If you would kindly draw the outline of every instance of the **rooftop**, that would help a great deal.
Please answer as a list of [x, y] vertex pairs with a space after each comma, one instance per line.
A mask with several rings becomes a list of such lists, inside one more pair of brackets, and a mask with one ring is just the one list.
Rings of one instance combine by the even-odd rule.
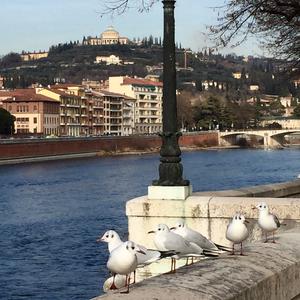
[[162, 82], [158, 82], [145, 79], [141, 78], [138, 78], [124, 77], [123, 81], [123, 85], [129, 85], [144, 86], [155, 86], [162, 87], [163, 85], [163, 83]]
[[42, 95], [36, 93], [35, 89], [14, 89], [16, 90], [8, 91], [0, 91], [0, 99], [1, 97], [3, 102], [60, 102], [57, 100], [53, 99], [46, 96]]

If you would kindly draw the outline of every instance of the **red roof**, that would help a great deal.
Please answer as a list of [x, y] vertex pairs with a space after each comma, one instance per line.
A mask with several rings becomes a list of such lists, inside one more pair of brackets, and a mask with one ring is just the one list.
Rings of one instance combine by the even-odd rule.
[[35, 89], [17, 89], [10, 91], [0, 91], [0, 98], [7, 98], [2, 100], [3, 101], [12, 102], [10, 101], [25, 102], [59, 102], [59, 101], [36, 93]]
[[140, 78], [138, 78], [124, 77], [123, 81], [123, 85], [128, 84], [142, 86], [155, 86], [162, 87], [163, 85], [163, 83], [161, 82], [157, 82]]
[[61, 96], [76, 98], [80, 98], [80, 96], [75, 95], [67, 93], [65, 93], [67, 92], [59, 89], [50, 89], [48, 88], [46, 89]]

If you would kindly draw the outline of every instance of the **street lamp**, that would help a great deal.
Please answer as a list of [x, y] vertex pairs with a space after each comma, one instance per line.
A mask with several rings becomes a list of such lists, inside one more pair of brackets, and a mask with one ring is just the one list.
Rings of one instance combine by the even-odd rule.
[[174, 16], [175, 0], [164, 0], [162, 2], [164, 6], [164, 32], [163, 55], [163, 126], [163, 131], [160, 135], [162, 139], [162, 144], [160, 154], [159, 179], [153, 181], [153, 185], [158, 186], [188, 186], [190, 181], [182, 179], [183, 168], [181, 163], [181, 151], [178, 144], [178, 140], [181, 134], [177, 129], [177, 114], [176, 91], [176, 77], [175, 54], [175, 21]]

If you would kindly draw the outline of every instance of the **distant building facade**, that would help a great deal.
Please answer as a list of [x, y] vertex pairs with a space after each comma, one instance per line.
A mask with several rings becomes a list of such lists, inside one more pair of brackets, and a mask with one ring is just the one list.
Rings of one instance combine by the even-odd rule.
[[107, 65], [120, 65], [122, 61], [121, 60], [119, 56], [111, 55], [109, 56], [97, 56], [95, 59], [95, 63], [105, 63]]
[[47, 58], [49, 53], [50, 52], [45, 51], [42, 51], [38, 52], [24, 52], [20, 55], [22, 60], [23, 61], [27, 61], [38, 60], [42, 58]]
[[162, 90], [163, 86], [161, 82], [157, 82], [140, 78], [134, 78], [123, 76], [117, 76], [115, 77], [109, 77], [109, 91], [125, 95], [132, 98], [136, 100], [134, 104], [134, 133], [139, 134], [151, 134], [156, 133], [162, 131]]
[[121, 37], [119, 33], [111, 26], [110, 26], [102, 33], [101, 33], [100, 37], [92, 37], [84, 38], [83, 41], [83, 45], [104, 45], [123, 44], [121, 45], [127, 44], [129, 43], [129, 39], [126, 37]]
[[35, 89], [18, 89], [11, 91], [0, 91], [0, 98], [2, 103], [2, 107], [16, 117], [15, 126], [15, 132], [21, 134], [31, 134], [58, 135], [60, 126], [59, 111], [60, 103], [56, 100], [43, 95], [38, 94]]

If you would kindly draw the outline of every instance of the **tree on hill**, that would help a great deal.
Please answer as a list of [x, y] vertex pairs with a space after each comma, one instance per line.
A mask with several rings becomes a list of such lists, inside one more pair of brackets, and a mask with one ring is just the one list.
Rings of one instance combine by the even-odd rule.
[[300, 0], [295, 0], [229, 0], [224, 9], [217, 25], [210, 28], [221, 45], [225, 46], [234, 41], [235, 46], [245, 41], [249, 35], [257, 35], [263, 38], [262, 43], [269, 51], [275, 55], [289, 60], [295, 67], [300, 67], [300, 38], [299, 40], [300, 24], [299, 20], [300, 14]]
[[0, 61], [0, 68], [6, 68], [13, 67], [17, 65], [22, 62], [21, 56], [17, 53], [11, 52], [3, 57]]
[[14, 125], [15, 117], [12, 115], [6, 110], [2, 108], [0, 108], [0, 134], [5, 135], [13, 134], [14, 132]]

